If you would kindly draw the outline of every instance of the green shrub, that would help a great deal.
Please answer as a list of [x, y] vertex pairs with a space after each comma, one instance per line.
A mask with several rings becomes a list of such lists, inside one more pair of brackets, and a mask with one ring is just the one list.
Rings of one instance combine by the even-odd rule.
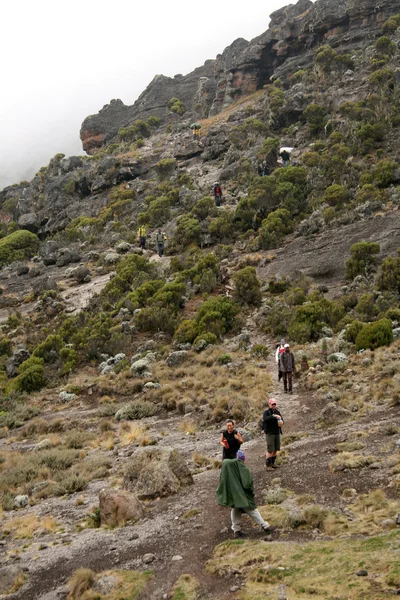
[[148, 259], [137, 254], [129, 254], [122, 259], [118, 264], [116, 268], [116, 274], [106, 285], [102, 293], [102, 298], [114, 301], [119, 300], [123, 294], [134, 288], [138, 287], [146, 281], [155, 279], [157, 272], [155, 265], [151, 263]]
[[187, 319], [182, 321], [176, 329], [174, 334], [174, 338], [177, 342], [182, 343], [192, 343], [197, 338], [199, 330], [196, 321], [191, 319]]
[[385, 139], [386, 129], [383, 123], [379, 123], [373, 124], [367, 123], [358, 129], [355, 134], [360, 141], [363, 145], [365, 153], [376, 147], [376, 146]]
[[33, 353], [33, 355], [38, 357], [43, 358], [44, 362], [48, 363], [53, 362], [58, 358], [59, 353], [61, 349], [64, 345], [64, 341], [60, 335], [51, 334], [40, 344], [36, 348]]
[[377, 306], [375, 302], [374, 294], [370, 293], [362, 295], [359, 300], [355, 308], [356, 312], [363, 317], [363, 320], [373, 320], [377, 315], [379, 311]]
[[348, 341], [354, 344], [359, 333], [365, 325], [363, 323], [357, 320], [354, 320], [347, 328], [346, 326], [345, 339]]
[[43, 359], [33, 356], [31, 356], [19, 366], [17, 377], [8, 384], [6, 388], [6, 392], [14, 390], [21, 392], [28, 392], [28, 393], [42, 389], [46, 384], [46, 379], [44, 374]]
[[387, 35], [390, 35], [396, 32], [396, 31], [400, 26], [400, 14], [395, 14], [397, 15], [392, 15], [384, 24], [382, 28], [383, 33]]
[[393, 55], [396, 51], [396, 44], [387, 36], [385, 35], [378, 38], [375, 43], [375, 48], [378, 53], [384, 55]]
[[140, 331], [146, 331], [154, 333], [159, 332], [163, 332], [171, 334], [175, 331], [177, 324], [175, 311], [170, 307], [164, 307], [150, 306], [142, 309], [136, 317], [136, 324]]
[[386, 291], [384, 290], [392, 291], [400, 295], [400, 251], [398, 251], [398, 257], [392, 257], [390, 256], [384, 259], [381, 265], [380, 270], [378, 277], [377, 284], [379, 290]]
[[116, 415], [116, 420], [135, 420], [140, 419], [154, 415], [156, 411], [156, 407], [151, 403], [147, 401], [140, 400], [136, 400], [131, 402], [118, 411]]
[[384, 89], [388, 89], [393, 83], [394, 73], [392, 69], [386, 67], [377, 70], [370, 75], [369, 79], [369, 83], [378, 91]]
[[0, 337], [0, 356], [11, 356], [12, 354], [12, 341], [6, 337], [2, 337], [1, 339]]
[[[251, 147], [260, 137], [268, 132], [268, 127], [262, 120], [255, 118], [248, 118], [239, 125], [235, 127], [233, 127], [229, 135], [232, 144], [239, 149], [245, 149]], [[279, 90], [278, 94], [282, 92]]]
[[25, 230], [20, 230], [12, 233], [1, 239], [0, 240], [0, 268], [16, 260], [21, 260], [32, 257], [38, 250], [39, 246], [39, 239], [35, 234]]
[[200, 223], [197, 219], [193, 217], [188, 214], [182, 216], [178, 219], [177, 226], [175, 231], [174, 238], [175, 245], [179, 248], [183, 249], [187, 247], [188, 245], [193, 244], [199, 245], [201, 240], [202, 229]]
[[353, 279], [358, 275], [367, 275], [370, 270], [376, 265], [376, 257], [375, 255], [379, 253], [380, 249], [379, 243], [373, 242], [366, 242], [364, 241], [353, 244], [350, 249], [351, 257], [346, 262], [346, 275], [348, 279]]
[[307, 71], [303, 69], [300, 69], [292, 74], [290, 77], [290, 81], [295, 84], [296, 83], [301, 82], [305, 77], [307, 73]]
[[378, 187], [385, 188], [392, 184], [394, 181], [394, 173], [398, 167], [398, 164], [394, 161], [390, 159], [385, 159], [378, 162], [375, 167], [372, 173], [372, 177], [374, 182]]
[[236, 236], [235, 217], [234, 211], [226, 210], [223, 215], [216, 218], [211, 219], [208, 228], [208, 232], [210, 236], [213, 243], [232, 243]]
[[200, 307], [196, 317], [200, 332], [200, 337], [204, 337], [201, 333], [213, 333], [218, 337], [232, 330], [235, 325], [237, 316], [240, 311], [239, 305], [229, 298], [225, 296], [219, 296], [205, 301]]
[[196, 337], [193, 343], [195, 346], [200, 340], [204, 340], [207, 344], [212, 345], [217, 344], [218, 340], [217, 336], [214, 334], [209, 332], [205, 332]]
[[259, 230], [259, 239], [261, 248], [266, 249], [277, 248], [284, 236], [292, 232], [294, 224], [290, 217], [289, 211], [285, 209], [279, 209], [272, 212], [263, 220], [261, 228]]
[[168, 102], [168, 108], [173, 112], [179, 115], [183, 115], [185, 112], [185, 106], [183, 102], [179, 99], [175, 97], [172, 97]]
[[268, 285], [268, 291], [270, 294], [277, 295], [281, 294], [290, 288], [290, 281], [285, 278], [287, 277], [283, 277], [283, 278], [278, 280], [274, 277], [273, 277], [269, 280]]
[[262, 358], [266, 359], [269, 356], [270, 352], [268, 347], [262, 344], [258, 343], [254, 344], [252, 348], [251, 353], [258, 358]]
[[156, 169], [158, 176], [159, 174], [160, 179], [163, 179], [167, 177], [172, 174], [176, 167], [176, 160], [172, 158], [164, 158], [166, 159], [161, 159], [156, 165]]
[[391, 344], [393, 340], [392, 324], [389, 319], [382, 319], [378, 321], [364, 325], [357, 335], [355, 343], [357, 350], [370, 348], [372, 350], [382, 346], [386, 346]]
[[330, 206], [334, 206], [341, 205], [347, 200], [348, 196], [347, 192], [343, 186], [335, 184], [326, 188], [322, 201], [330, 205]]
[[255, 268], [248, 266], [234, 273], [233, 280], [235, 288], [234, 293], [234, 297], [239, 303], [244, 304], [259, 306], [261, 302], [261, 298], [260, 283], [257, 277]]
[[327, 113], [325, 107], [321, 105], [314, 103], [310, 103], [303, 113], [308, 124], [309, 128], [311, 134], [316, 134], [320, 133], [323, 129], [327, 121]]
[[195, 204], [191, 211], [194, 217], [200, 221], [205, 219], [209, 216], [213, 216], [217, 213], [216, 209], [215, 202], [210, 196], [206, 196], [199, 199]]
[[223, 354], [219, 356], [218, 355], [217, 360], [218, 364], [224, 365], [228, 364], [232, 362], [232, 357], [228, 354]]
[[65, 193], [70, 194], [68, 195], [73, 195], [75, 191], [75, 182], [74, 180], [70, 180], [66, 185], [65, 183], [64, 189]]
[[127, 294], [128, 295], [117, 304], [117, 310], [123, 307], [128, 308], [132, 312], [138, 308], [145, 307], [149, 299], [153, 297], [156, 293], [164, 284], [164, 280], [151, 280], [144, 283], [140, 286], [134, 291]]

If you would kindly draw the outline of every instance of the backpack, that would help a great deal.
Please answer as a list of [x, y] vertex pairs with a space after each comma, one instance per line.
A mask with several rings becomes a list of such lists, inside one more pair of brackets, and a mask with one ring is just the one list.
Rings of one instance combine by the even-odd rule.
[[215, 186], [214, 189], [214, 193], [217, 195], [221, 195], [222, 192], [220, 186]]

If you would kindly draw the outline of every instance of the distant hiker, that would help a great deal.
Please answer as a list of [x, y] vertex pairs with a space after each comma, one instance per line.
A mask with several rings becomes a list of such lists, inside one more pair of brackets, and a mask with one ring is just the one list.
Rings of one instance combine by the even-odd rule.
[[156, 241], [157, 249], [159, 257], [162, 257], [164, 253], [164, 245], [167, 238], [164, 232], [162, 232], [160, 228], [159, 228], [156, 234]]
[[214, 197], [216, 206], [219, 207], [221, 203], [222, 195], [222, 189], [218, 181], [215, 184], [214, 182], [213, 190], [212, 190]]
[[199, 141], [200, 140], [201, 130], [202, 129], [193, 129], [193, 138], [195, 141]]
[[279, 359], [280, 369], [282, 373], [284, 386], [284, 392], [292, 393], [292, 387], [293, 373], [295, 370], [295, 359], [293, 354], [290, 350], [289, 344], [285, 344], [283, 353], [281, 353]]
[[277, 345], [275, 357], [278, 369], [278, 381], [280, 381], [282, 377], [282, 372], [280, 368], [280, 355], [284, 352], [285, 348], [284, 349], [285, 342], [286, 344], [285, 339], [281, 339], [280, 343]]
[[275, 469], [279, 467], [275, 464], [277, 453], [280, 449], [280, 440], [281, 430], [283, 423], [282, 415], [277, 407], [276, 400], [271, 398], [268, 402], [269, 408], [264, 411], [262, 419], [262, 429], [266, 436], [266, 443], [267, 447], [266, 458], [266, 465], [267, 469]]
[[244, 440], [239, 432], [235, 428], [235, 424], [233, 420], [228, 420], [226, 423], [226, 429], [221, 432], [220, 444], [223, 448], [222, 459], [232, 459], [236, 458], [237, 453], [240, 447]]
[[276, 529], [271, 527], [268, 522], [264, 521], [257, 507], [255, 500], [252, 476], [250, 470], [244, 465], [245, 457], [244, 452], [239, 450], [236, 459], [227, 459], [223, 461], [222, 466], [219, 483], [216, 493], [218, 504], [222, 506], [226, 506], [231, 508], [231, 516], [232, 528], [235, 538], [244, 537], [241, 528], [241, 517], [242, 513], [246, 513], [261, 529], [264, 533], [271, 533]]
[[138, 232], [140, 247], [144, 250], [146, 246], [146, 227], [142, 225], [143, 226], [139, 227]]
[[285, 148], [280, 154], [281, 160], [282, 158], [282, 163], [283, 167], [287, 167], [289, 164], [290, 158], [290, 154]]

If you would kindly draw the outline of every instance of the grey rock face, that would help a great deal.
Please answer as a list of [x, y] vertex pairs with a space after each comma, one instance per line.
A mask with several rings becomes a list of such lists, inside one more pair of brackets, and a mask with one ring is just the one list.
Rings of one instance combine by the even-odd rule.
[[23, 215], [18, 219], [18, 224], [21, 229], [25, 229], [35, 233], [38, 231], [39, 227], [39, 221], [38, 217], [35, 213], [31, 212], [33, 213], [27, 213]]
[[166, 362], [170, 367], [175, 367], [180, 365], [187, 360], [189, 354], [188, 351], [184, 350], [180, 350], [172, 353], [167, 357]]
[[132, 363], [131, 367], [131, 371], [132, 375], [137, 376], [143, 376], [148, 374], [150, 369], [150, 361], [146, 358], [142, 359], [139, 359]]
[[19, 365], [23, 362], [29, 358], [30, 354], [28, 350], [24, 348], [20, 348], [10, 358], [7, 362], [6, 367], [6, 372], [8, 377], [11, 378], [16, 377]]

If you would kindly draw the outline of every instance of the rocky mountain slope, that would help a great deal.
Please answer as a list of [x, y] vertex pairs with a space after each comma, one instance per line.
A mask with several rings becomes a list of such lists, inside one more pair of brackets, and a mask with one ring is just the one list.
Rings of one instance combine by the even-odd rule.
[[[383, 600], [399, 591], [400, 297], [400, 153], [397, 142], [400, 125], [400, 16], [394, 2], [304, 0], [273, 13], [269, 30], [251, 42], [237, 40], [218, 57], [186, 76], [156, 77], [131, 108], [115, 100], [84, 122], [80, 133], [88, 157], [55, 156], [34, 178], [1, 190], [0, 259], [0, 597], [16, 600], [121, 600], [125, 598], [189, 600], [334, 598]], [[279, 530], [266, 540], [246, 522], [247, 540], [232, 540], [228, 510], [216, 506], [215, 493], [220, 464], [219, 433], [227, 417], [235, 419], [242, 433], [262, 515]], [[275, 395], [286, 419], [278, 475], [265, 470], [265, 443], [257, 426], [268, 396]], [[282, 336], [291, 342], [297, 364], [294, 395], [284, 394], [276, 377], [275, 344]], [[210, 190], [217, 180], [223, 188], [222, 205], [217, 206]], [[157, 230], [166, 235], [164, 256], [157, 255]], [[146, 227], [146, 248], [139, 248], [138, 226]], [[194, 121], [201, 126], [197, 139], [190, 128]], [[292, 148], [289, 158], [279, 154], [283, 147]]]

